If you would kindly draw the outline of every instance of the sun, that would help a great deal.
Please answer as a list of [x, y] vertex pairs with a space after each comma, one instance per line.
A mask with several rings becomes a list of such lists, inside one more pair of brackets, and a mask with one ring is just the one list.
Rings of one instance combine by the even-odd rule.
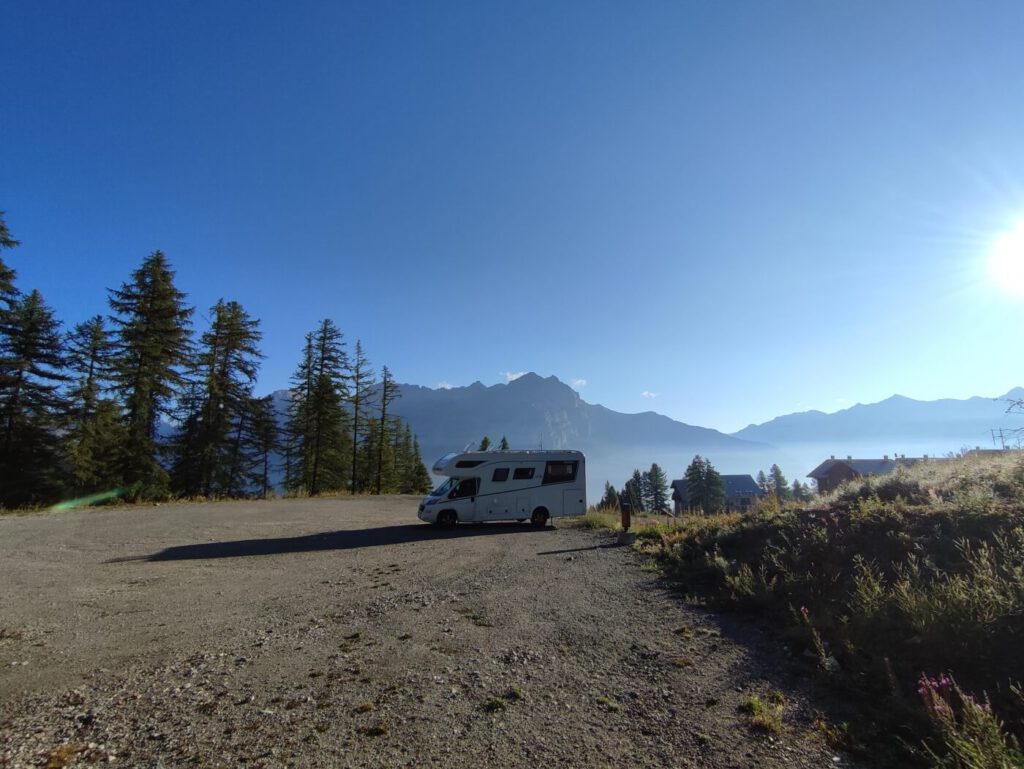
[[988, 258], [988, 269], [991, 277], [1003, 290], [1016, 295], [1024, 296], [1024, 219], [1010, 231], [1001, 236], [996, 242]]

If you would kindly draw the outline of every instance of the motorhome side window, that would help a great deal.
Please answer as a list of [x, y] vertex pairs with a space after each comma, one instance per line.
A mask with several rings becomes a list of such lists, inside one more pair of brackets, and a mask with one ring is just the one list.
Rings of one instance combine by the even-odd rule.
[[509, 468], [496, 468], [493, 472], [492, 478], [492, 482], [504, 482], [508, 480], [509, 472]]
[[546, 484], [570, 482], [575, 480], [578, 462], [574, 461], [549, 461], [546, 464], [544, 477], [542, 483]]
[[451, 495], [451, 498], [462, 498], [476, 495], [479, 482], [479, 478], [467, 478], [460, 481]]
[[533, 478], [535, 470], [533, 467], [519, 467], [514, 470], [513, 476], [513, 480], [528, 480]]

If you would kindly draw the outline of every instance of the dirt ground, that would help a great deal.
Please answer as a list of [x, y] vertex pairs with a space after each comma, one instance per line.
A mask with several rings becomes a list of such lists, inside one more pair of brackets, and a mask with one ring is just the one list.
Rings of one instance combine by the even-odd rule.
[[[611, 535], [572, 527], [562, 521], [542, 529], [516, 524], [463, 525], [447, 533], [416, 520], [416, 497], [383, 497], [126, 507], [0, 518], [0, 767], [85, 766], [110, 761], [131, 767], [234, 766], [658, 767], [853, 766], [854, 760], [827, 747], [814, 716], [821, 704], [802, 681], [807, 663], [788, 659], [768, 634], [691, 606]], [[753, 695], [781, 701], [781, 731], [758, 729], [740, 706]]]

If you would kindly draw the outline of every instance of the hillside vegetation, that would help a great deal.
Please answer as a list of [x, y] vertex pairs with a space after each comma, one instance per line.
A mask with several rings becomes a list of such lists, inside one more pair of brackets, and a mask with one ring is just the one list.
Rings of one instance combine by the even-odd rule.
[[970, 457], [921, 463], [893, 475], [854, 482], [813, 504], [783, 508], [769, 504], [751, 515], [690, 516], [674, 523], [640, 528], [637, 548], [658, 559], [667, 574], [713, 605], [761, 613], [777, 625], [797, 653], [804, 653], [845, 699], [852, 701], [863, 715], [856, 724], [822, 725], [836, 741], [902, 762], [913, 756], [942, 766], [995, 767], [1024, 765], [1018, 741], [1024, 734], [1024, 699], [1017, 684], [1022, 677], [1020, 647], [1024, 634], [1024, 457], [1014, 453], [991, 457]]

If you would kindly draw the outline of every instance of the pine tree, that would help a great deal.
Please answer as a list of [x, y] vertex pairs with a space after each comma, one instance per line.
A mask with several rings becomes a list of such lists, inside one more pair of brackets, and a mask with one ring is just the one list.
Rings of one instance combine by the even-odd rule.
[[685, 475], [690, 509], [701, 509], [704, 514], [713, 514], [719, 512], [724, 508], [726, 500], [723, 480], [710, 461], [696, 455], [686, 470]]
[[362, 476], [358, 472], [357, 454], [366, 430], [366, 422], [370, 404], [376, 389], [375, 376], [365, 355], [360, 341], [357, 339], [354, 355], [350, 363], [348, 402], [351, 408], [352, 426], [351, 477], [351, 493], [354, 494], [365, 485], [359, 481]]
[[387, 408], [397, 398], [402, 396], [398, 385], [386, 365], [382, 370], [382, 377], [379, 392], [380, 415], [379, 424], [381, 432], [377, 448], [378, 455], [376, 489], [377, 494], [381, 493], [383, 478], [382, 479], [384, 455], [386, 440], [384, 433], [387, 422]]
[[610, 482], [606, 481], [604, 488], [604, 494], [598, 505], [599, 508], [617, 510], [620, 508], [619, 496], [614, 487]]
[[295, 492], [301, 491], [311, 495], [344, 489], [348, 486], [351, 456], [346, 413], [342, 402], [349, 396], [344, 383], [348, 364], [341, 333], [330, 319], [324, 319], [314, 333], [307, 335], [303, 358], [293, 378], [293, 395], [288, 423], [291, 457], [287, 482], [289, 490]]
[[248, 470], [243, 443], [250, 414], [253, 387], [262, 355], [257, 347], [261, 337], [257, 320], [251, 318], [237, 302], [219, 300], [211, 310], [211, 326], [201, 337], [193, 375], [197, 386], [188, 400], [188, 412], [178, 435], [175, 448], [174, 485], [179, 493], [213, 496], [238, 496], [244, 493], [248, 480]]
[[[16, 272], [7, 266], [4, 261], [0, 258], [0, 313], [10, 309], [19, 293], [15, 286]], [[0, 211], [0, 251], [17, 247], [21, 243], [11, 237], [4, 219], [5, 212]]]
[[[14, 270], [8, 267], [4, 261], [0, 258], [0, 345], [10, 333], [10, 314], [20, 294], [15, 285], [16, 274]], [[11, 237], [4, 220], [4, 212], [0, 211], [0, 252], [6, 249], [12, 249], [18, 246], [19, 242]], [[0, 367], [0, 391], [6, 390], [11, 383], [5, 378], [9, 373], [4, 367]]]
[[262, 398], [254, 398], [250, 400], [248, 408], [249, 418], [246, 422], [246, 431], [244, 435], [244, 453], [248, 471], [247, 475], [248, 481], [254, 485], [260, 497], [266, 499], [270, 490], [270, 456], [279, 447], [279, 433], [273, 397], [269, 395]]
[[491, 445], [491, 442], [489, 437], [485, 435], [481, 441], [477, 450], [482, 452], [484, 451], [488, 451]]
[[769, 471], [769, 485], [779, 502], [787, 501], [790, 497], [790, 490], [788, 484], [780, 468], [777, 464], [773, 464]]
[[69, 405], [69, 420], [66, 444], [70, 457], [76, 495], [118, 490], [123, 484], [124, 445], [128, 436], [122, 422], [122, 413], [117, 403], [102, 396], [113, 376], [113, 349], [111, 339], [102, 316], [97, 315], [76, 326], [66, 339], [67, 367], [72, 379], [72, 385], [68, 393]]
[[648, 474], [649, 494], [650, 502], [649, 509], [657, 514], [668, 513], [669, 507], [668, 480], [663, 470], [654, 462]]
[[63, 493], [66, 469], [57, 432], [61, 417], [67, 410], [66, 401], [61, 397], [60, 386], [68, 379], [63, 373], [65, 362], [60, 325], [38, 291], [33, 291], [15, 302], [5, 314], [5, 323], [0, 341], [0, 474], [0, 504], [11, 507], [56, 501]]
[[625, 482], [623, 489], [623, 500], [630, 504], [634, 513], [645, 512], [644, 499], [644, 487], [643, 476], [639, 470], [635, 469], [630, 479]]
[[119, 289], [110, 290], [109, 303], [116, 315], [111, 318], [115, 326], [114, 349], [114, 388], [124, 405], [126, 429], [124, 479], [131, 487], [130, 496], [161, 496], [166, 493], [167, 475], [157, 460], [157, 434], [160, 415], [172, 417], [172, 408], [185, 383], [184, 373], [192, 359], [190, 321], [193, 310], [184, 304], [185, 295], [174, 286], [174, 273], [162, 252], [155, 250]]
[[640, 475], [639, 484], [639, 488], [643, 511], [657, 512], [654, 507], [653, 490], [651, 481], [649, 471], [645, 471]]
[[500, 442], [499, 447], [499, 451], [508, 451], [510, 448], [507, 438], [503, 435]]
[[407, 493], [419, 493], [424, 494], [429, 492], [432, 488], [431, 479], [426, 467], [423, 462], [418, 440], [414, 436], [413, 443], [413, 459], [410, 472], [406, 486], [404, 487], [408, 489]]
[[759, 470], [756, 478], [756, 482], [762, 494], [766, 495], [770, 492], [769, 483], [766, 475], [763, 470]]

